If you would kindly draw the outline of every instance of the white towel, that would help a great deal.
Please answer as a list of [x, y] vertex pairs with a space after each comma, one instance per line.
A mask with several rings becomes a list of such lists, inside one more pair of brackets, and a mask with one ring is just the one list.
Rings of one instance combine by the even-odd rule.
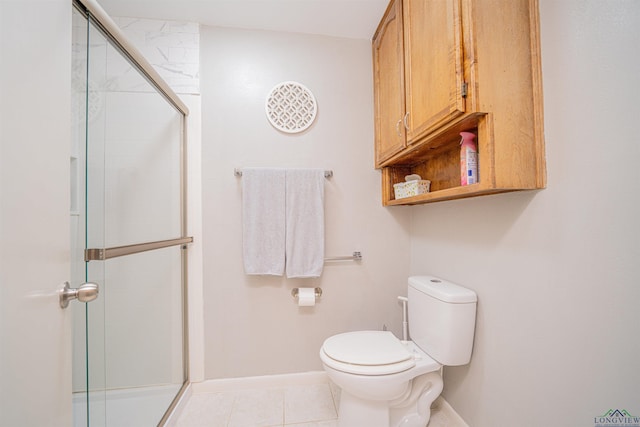
[[242, 175], [242, 186], [243, 250], [244, 266], [246, 274], [255, 275], [280, 275], [284, 274], [285, 257], [285, 169], [244, 168]]
[[316, 169], [291, 169], [286, 171], [286, 272], [288, 278], [299, 277], [319, 277], [323, 271], [324, 260], [324, 171]]

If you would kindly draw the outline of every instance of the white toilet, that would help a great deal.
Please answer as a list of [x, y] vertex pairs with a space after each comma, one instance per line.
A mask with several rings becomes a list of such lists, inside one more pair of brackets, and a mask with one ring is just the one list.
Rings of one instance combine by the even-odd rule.
[[425, 427], [429, 421], [431, 404], [441, 393], [443, 386], [441, 368], [446, 365], [452, 366], [469, 364], [472, 351], [475, 323], [477, 296], [473, 291], [452, 283], [430, 276], [415, 276], [408, 279], [408, 316], [411, 341], [401, 341], [388, 331], [363, 331], [343, 333], [327, 338], [319, 354], [325, 370], [332, 381], [342, 389], [341, 393], [338, 422], [339, 427]]

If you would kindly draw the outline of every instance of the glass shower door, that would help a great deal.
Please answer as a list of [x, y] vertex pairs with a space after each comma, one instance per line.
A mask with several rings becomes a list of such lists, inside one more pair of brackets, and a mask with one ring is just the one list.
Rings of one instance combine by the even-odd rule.
[[167, 101], [128, 58], [92, 20], [91, 16], [74, 11], [74, 111], [78, 110], [74, 125], [74, 137], [71, 160], [73, 269], [72, 274], [73, 288], [86, 280], [100, 284], [100, 296], [90, 304], [74, 304], [74, 426], [123, 427], [157, 426], [186, 380], [184, 286], [186, 262], [183, 214], [182, 145], [184, 116]]

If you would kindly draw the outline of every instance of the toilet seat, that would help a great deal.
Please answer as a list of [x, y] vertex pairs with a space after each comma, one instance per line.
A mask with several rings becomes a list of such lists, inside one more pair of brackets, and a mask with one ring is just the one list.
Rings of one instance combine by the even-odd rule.
[[416, 363], [412, 353], [389, 331], [359, 331], [340, 334], [328, 338], [323, 344], [321, 356], [324, 363], [333, 368], [343, 372], [364, 375], [386, 375], [401, 372], [413, 368]]

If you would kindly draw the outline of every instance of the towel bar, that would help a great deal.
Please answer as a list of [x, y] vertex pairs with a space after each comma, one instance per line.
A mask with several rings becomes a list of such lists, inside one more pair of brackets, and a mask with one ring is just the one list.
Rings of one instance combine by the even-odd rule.
[[357, 261], [361, 261], [362, 259], [362, 255], [360, 251], [356, 251], [350, 256], [346, 256], [328, 257], [323, 260], [326, 261], [351, 261], [349, 260]]
[[104, 248], [88, 248], [84, 250], [85, 262], [94, 261], [104, 261], [113, 258], [128, 255], [136, 254], [142, 252], [169, 247], [188, 244], [193, 242], [193, 237], [184, 237], [168, 240], [149, 242], [118, 247]]
[[[242, 169], [240, 168], [234, 168], [234, 175], [237, 177], [242, 177]], [[333, 171], [331, 170], [325, 170], [324, 173], [324, 177], [327, 178], [331, 178], [333, 175]]]

